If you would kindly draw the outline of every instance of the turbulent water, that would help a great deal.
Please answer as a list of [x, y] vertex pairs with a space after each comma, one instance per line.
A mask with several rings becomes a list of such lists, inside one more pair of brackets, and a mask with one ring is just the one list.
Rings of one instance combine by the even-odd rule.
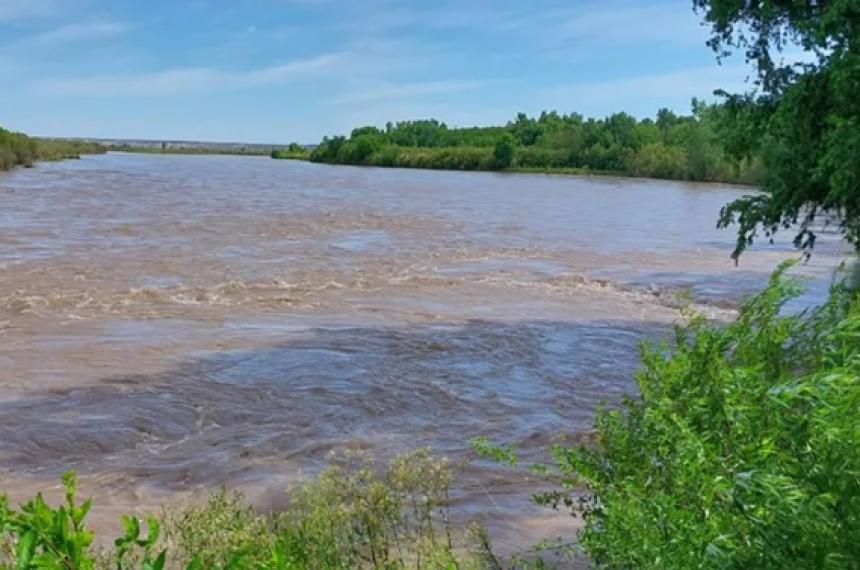
[[[661, 336], [678, 316], [679, 298], [692, 298], [698, 309], [715, 318], [730, 318], [739, 299], [762, 284], [778, 262], [794, 254], [782, 243], [745, 253], [739, 268], [729, 260], [734, 235], [713, 229], [719, 206], [745, 192], [734, 187], [623, 179], [397, 170], [326, 166], [253, 157], [180, 157], [110, 154], [0, 174], [0, 486], [17, 498], [54, 485], [63, 469], [79, 470], [86, 492], [96, 496], [95, 525], [114, 529], [117, 513], [194, 500], [221, 484], [242, 489], [261, 506], [278, 506], [286, 484], [321, 467], [329, 451], [360, 449], [382, 458], [423, 444], [456, 459], [469, 458], [468, 439], [478, 434], [539, 452], [561, 433], [573, 438], [589, 429], [594, 407], [633, 392], [638, 341]], [[462, 516], [483, 516], [501, 549], [517, 549], [539, 536], [569, 532], [570, 520], [529, 506], [528, 495], [542, 483], [479, 461], [466, 468], [455, 501]], [[811, 263], [796, 272], [813, 277], [804, 305], [822, 297], [838, 255], [835, 236], [825, 236]]]

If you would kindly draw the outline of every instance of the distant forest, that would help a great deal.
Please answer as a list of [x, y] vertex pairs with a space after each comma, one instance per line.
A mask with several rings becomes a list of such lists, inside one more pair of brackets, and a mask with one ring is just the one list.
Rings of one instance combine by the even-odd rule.
[[738, 156], [732, 153], [732, 141], [739, 136], [726, 108], [719, 104], [708, 104], [693, 98], [691, 115], [678, 115], [667, 109], [660, 109], [654, 118], [638, 119], [626, 113], [617, 113], [602, 119], [585, 118], [577, 113], [566, 115], [551, 111], [534, 118], [521, 113], [505, 126], [451, 128], [435, 119], [389, 123], [383, 129], [373, 126], [356, 127], [349, 136], [325, 137], [309, 158], [316, 162], [362, 165], [463, 170], [501, 170], [609, 173], [681, 180], [757, 183], [761, 175], [760, 161], [754, 156]]

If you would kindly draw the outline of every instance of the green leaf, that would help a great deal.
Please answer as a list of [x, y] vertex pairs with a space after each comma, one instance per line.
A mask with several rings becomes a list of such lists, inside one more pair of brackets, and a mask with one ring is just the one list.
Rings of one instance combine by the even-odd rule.
[[160, 526], [157, 520], [153, 517], [149, 516], [146, 521], [147, 525], [147, 537], [145, 541], [141, 546], [147, 547], [148, 548], [154, 545], [158, 540], [160, 532]]
[[140, 534], [140, 527], [138, 519], [134, 516], [124, 515], [121, 519], [125, 534], [123, 538], [127, 541], [133, 541], [137, 540]]
[[241, 570], [244, 566], [243, 562], [246, 555], [245, 552], [240, 552], [235, 554], [224, 568], [223, 570]]
[[27, 570], [30, 566], [31, 561], [35, 552], [37, 536], [35, 530], [28, 530], [19, 540], [16, 548], [17, 568], [19, 570]]

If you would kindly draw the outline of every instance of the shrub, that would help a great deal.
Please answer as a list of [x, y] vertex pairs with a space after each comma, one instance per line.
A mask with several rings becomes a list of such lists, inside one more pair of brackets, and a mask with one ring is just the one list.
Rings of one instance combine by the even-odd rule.
[[495, 169], [504, 169], [508, 168], [512, 165], [513, 161], [516, 143], [512, 135], [507, 134], [499, 138], [494, 147], [493, 154], [492, 167]]
[[16, 157], [14, 153], [11, 149], [0, 145], [0, 171], [12, 169], [16, 164]]
[[673, 179], [685, 179], [687, 168], [686, 157], [680, 147], [674, 146], [667, 146], [662, 143], [658, 142], [643, 146], [639, 153], [631, 157], [628, 170], [632, 175], [640, 176]]
[[454, 474], [447, 461], [433, 458], [425, 448], [394, 459], [381, 474], [369, 459], [352, 456], [330, 465], [316, 479], [300, 485], [291, 496], [291, 506], [282, 513], [263, 514], [246, 505], [241, 495], [223, 490], [212, 495], [205, 504], [164, 512], [160, 519], [148, 518], [144, 534], [136, 517], [123, 517], [124, 535], [116, 540], [113, 551], [92, 549], [93, 534], [85, 528], [85, 519], [92, 502], [77, 503], [74, 473], [63, 476], [67, 499], [61, 507], [50, 507], [40, 495], [17, 511], [10, 508], [5, 497], [0, 497], [0, 568], [89, 570], [115, 568], [119, 570], [177, 568], [193, 570], [257, 568], [263, 570], [335, 569], [370, 568], [465, 569], [497, 566], [481, 529], [456, 529], [450, 522], [448, 493]]
[[72, 140], [32, 138], [22, 133], [13, 132], [0, 128], [0, 171], [8, 170], [18, 165], [31, 166], [35, 161], [44, 160], [57, 160], [69, 158], [79, 158], [81, 154], [105, 153], [105, 148], [99, 144]]
[[573, 165], [570, 154], [567, 150], [547, 148], [536, 146], [529, 147], [518, 147], [516, 154], [516, 160], [517, 166], [525, 168], [563, 168]]
[[288, 148], [273, 149], [270, 154], [271, 158], [276, 159], [284, 159], [305, 160], [309, 159], [311, 153], [296, 143], [291, 143]]
[[41, 568], [71, 568], [85, 570], [94, 567], [93, 559], [86, 553], [94, 537], [84, 526], [84, 520], [91, 506], [90, 500], [78, 505], [76, 501], [76, 481], [74, 475], [70, 473], [63, 476], [63, 482], [65, 489], [65, 504], [56, 508], [49, 507], [40, 493], [32, 500], [22, 505], [19, 511], [11, 510], [5, 497], [0, 497], [0, 530], [17, 538], [8, 549], [13, 556], [16, 566], [19, 570], [25, 570]]

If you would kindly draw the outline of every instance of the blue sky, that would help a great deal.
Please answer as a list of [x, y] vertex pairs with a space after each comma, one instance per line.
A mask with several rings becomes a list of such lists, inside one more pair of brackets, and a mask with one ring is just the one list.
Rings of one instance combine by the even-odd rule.
[[324, 135], [346, 133], [354, 126], [433, 117], [460, 126], [504, 123], [520, 111], [535, 114], [546, 108], [599, 117], [621, 109], [640, 117], [653, 115], [661, 105], [686, 113], [692, 96], [709, 96], [715, 88], [742, 89], [749, 70], [737, 58], [719, 65], [704, 43], [708, 35], [687, 0], [519, 0], [361, 0], [146, 0], [0, 0], [0, 125], [38, 135], [315, 143]]

